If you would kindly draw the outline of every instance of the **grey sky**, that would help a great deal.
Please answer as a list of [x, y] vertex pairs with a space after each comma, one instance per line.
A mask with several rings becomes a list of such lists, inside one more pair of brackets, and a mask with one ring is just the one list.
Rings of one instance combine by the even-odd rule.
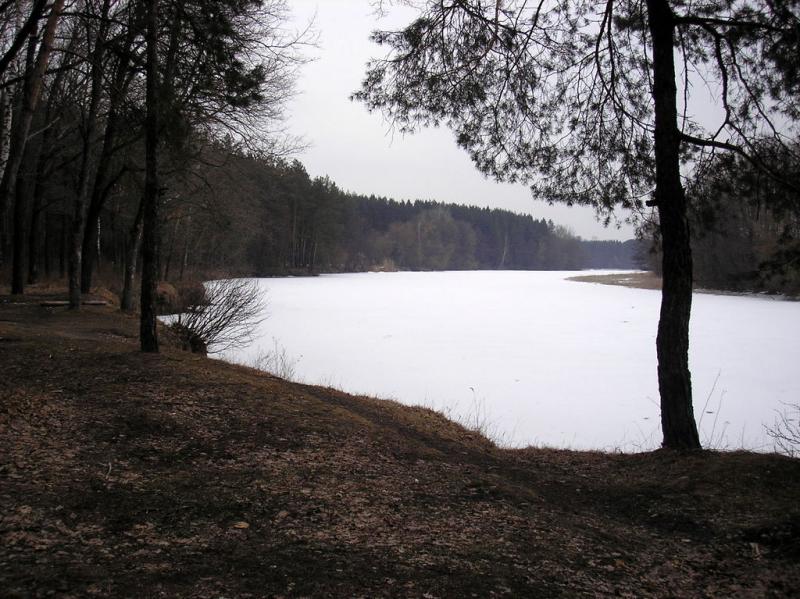
[[596, 219], [593, 209], [560, 205], [548, 206], [546, 202], [533, 200], [528, 189], [521, 185], [498, 184], [479, 175], [464, 151], [457, 147], [451, 132], [445, 128], [424, 130], [414, 135], [392, 134], [389, 126], [379, 114], [369, 114], [362, 104], [349, 101], [349, 95], [358, 88], [364, 74], [366, 60], [383, 52], [368, 40], [373, 29], [404, 23], [403, 19], [377, 21], [368, 0], [291, 0], [290, 4], [299, 27], [313, 18], [315, 30], [319, 33], [319, 49], [310, 52], [317, 59], [303, 68], [298, 83], [299, 96], [292, 102], [289, 112], [289, 125], [292, 132], [305, 138], [312, 146], [298, 156], [312, 176], [329, 175], [342, 189], [365, 194], [372, 194], [399, 199], [425, 199], [500, 208], [553, 220], [586, 239], [628, 239], [634, 236], [630, 226], [604, 228]]

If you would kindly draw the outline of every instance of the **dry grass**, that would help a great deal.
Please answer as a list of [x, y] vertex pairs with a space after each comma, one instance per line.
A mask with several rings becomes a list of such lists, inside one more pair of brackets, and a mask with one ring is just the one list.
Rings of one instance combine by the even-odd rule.
[[570, 277], [568, 280], [572, 281], [590, 283], [621, 286], [644, 289], [661, 289], [661, 278], [651, 272], [629, 272], [627, 273], [616, 273], [600, 275], [590, 275]]

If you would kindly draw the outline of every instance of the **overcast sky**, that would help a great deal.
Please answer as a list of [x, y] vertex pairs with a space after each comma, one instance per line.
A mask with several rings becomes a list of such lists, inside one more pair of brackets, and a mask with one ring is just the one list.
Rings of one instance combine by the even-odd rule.
[[634, 236], [631, 226], [605, 228], [596, 220], [593, 209], [580, 207], [548, 206], [546, 202], [533, 200], [526, 186], [494, 183], [478, 173], [465, 152], [456, 145], [453, 134], [447, 129], [427, 129], [413, 135], [392, 134], [390, 127], [379, 114], [369, 114], [363, 105], [349, 100], [350, 94], [357, 90], [364, 75], [366, 61], [385, 52], [369, 41], [370, 32], [377, 28], [401, 24], [407, 21], [410, 13], [392, 15], [391, 20], [377, 20], [368, 0], [290, 0], [298, 28], [312, 19], [319, 38], [319, 47], [308, 51], [316, 60], [304, 66], [298, 81], [299, 96], [290, 104], [288, 124], [293, 134], [302, 135], [311, 146], [298, 156], [312, 176], [328, 175], [344, 190], [405, 200], [424, 199], [505, 209], [553, 220], [586, 239], [628, 239]]

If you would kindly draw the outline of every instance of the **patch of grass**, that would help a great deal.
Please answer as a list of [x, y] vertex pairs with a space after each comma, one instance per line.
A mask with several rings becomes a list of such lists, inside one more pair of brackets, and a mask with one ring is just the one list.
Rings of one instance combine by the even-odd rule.
[[651, 272], [631, 271], [631, 272], [596, 275], [585, 275], [570, 277], [567, 280], [578, 282], [620, 286], [644, 289], [661, 289], [661, 278]]

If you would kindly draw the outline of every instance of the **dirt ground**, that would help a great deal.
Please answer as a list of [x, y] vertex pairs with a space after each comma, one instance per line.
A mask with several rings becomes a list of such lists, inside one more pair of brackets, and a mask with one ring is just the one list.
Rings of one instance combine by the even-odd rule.
[[651, 272], [637, 272], [613, 273], [598, 275], [582, 275], [571, 277], [567, 280], [579, 282], [594, 283], [609, 285], [615, 285], [635, 288], [661, 290], [661, 278]]
[[429, 410], [289, 383], [265, 374], [167, 348], [158, 356], [138, 352], [135, 320], [108, 306], [84, 306], [78, 313], [39, 303], [56, 295], [43, 293], [23, 299], [0, 295], [0, 597], [581, 597], [790, 597], [800, 593], [800, 461], [773, 455], [709, 452], [681, 454], [666, 451], [624, 455], [541, 449], [503, 450]]
[[[567, 280], [578, 282], [620, 286], [643, 289], [660, 290], [662, 286], [662, 279], [653, 272], [635, 271], [612, 273], [596, 275], [581, 275], [567, 278]], [[694, 289], [695, 293], [718, 295], [753, 296], [770, 296], [789, 301], [800, 301], [800, 295], [784, 293], [785, 294], [776, 293], [736, 291], [706, 288], [695, 285]]]

